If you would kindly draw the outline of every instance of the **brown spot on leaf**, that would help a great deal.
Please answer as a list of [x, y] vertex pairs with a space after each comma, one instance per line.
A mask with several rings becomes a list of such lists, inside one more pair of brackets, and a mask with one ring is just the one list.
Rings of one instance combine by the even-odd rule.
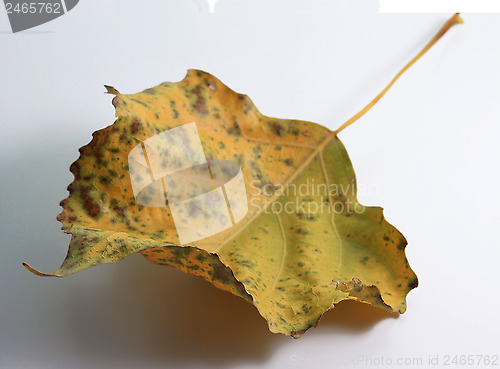
[[91, 186], [80, 186], [80, 193], [86, 210], [89, 215], [94, 218], [98, 216], [101, 210], [99, 205], [95, 203], [90, 195], [91, 190]]
[[137, 133], [137, 132], [141, 126], [143, 124], [138, 120], [136, 119], [131, 125], [131, 131], [133, 134]]
[[205, 100], [202, 95], [201, 92], [200, 86], [196, 86], [191, 92], [196, 95], [197, 99], [194, 105], [193, 104], [193, 108], [201, 114], [207, 114], [208, 112], [205, 102]]
[[147, 107], [149, 106], [145, 103], [137, 99], [133, 98], [129, 99], [145, 107]]
[[240, 127], [238, 123], [235, 121], [234, 121], [232, 126], [227, 129], [227, 133], [234, 136], [242, 136], [242, 132]]
[[283, 127], [281, 125], [276, 122], [275, 121], [272, 125], [273, 128], [275, 133], [279, 136], [281, 136], [281, 131], [282, 133]]

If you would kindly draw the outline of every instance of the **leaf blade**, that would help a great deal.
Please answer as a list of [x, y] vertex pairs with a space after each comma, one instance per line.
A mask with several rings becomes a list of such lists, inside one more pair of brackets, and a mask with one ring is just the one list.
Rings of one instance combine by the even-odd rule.
[[[140, 252], [150, 261], [163, 265], [170, 265], [204, 278], [217, 286], [252, 302], [269, 324], [271, 331], [298, 337], [317, 323], [320, 317], [336, 303], [345, 299], [354, 299], [403, 312], [407, 287], [396, 288], [389, 283], [389, 267], [375, 266], [385, 278], [381, 281], [359, 272], [360, 265], [352, 270], [344, 266], [368, 255], [366, 241], [360, 248], [351, 245], [340, 253], [354, 218], [379, 236], [376, 243], [381, 245], [382, 234], [376, 230], [383, 218], [380, 210], [372, 209], [363, 217], [349, 213], [356, 204], [354, 171], [344, 147], [334, 132], [315, 123], [266, 117], [259, 112], [248, 97], [234, 92], [208, 73], [191, 69], [181, 82], [163, 84], [138, 94], [124, 95], [117, 92], [113, 100], [118, 118], [113, 125], [94, 133], [92, 142], [81, 149], [81, 156], [70, 168], [76, 179], [69, 187], [70, 196], [62, 202], [63, 211], [58, 218], [63, 224], [63, 230], [73, 235], [68, 254], [62, 265], [53, 275], [68, 275], [98, 264], [116, 262], [133, 253]], [[184, 246], [179, 243], [169, 209], [140, 207], [135, 203], [126, 164], [128, 152], [137, 144], [158, 133], [192, 121], [196, 123], [208, 159], [226, 158], [241, 164], [246, 184], [254, 182], [254, 186], [247, 186], [249, 198], [268, 203], [256, 216], [249, 215], [232, 228], [206, 239]], [[354, 190], [346, 193], [338, 192], [335, 197], [315, 195], [287, 196], [273, 193], [277, 184], [299, 186], [314, 177], [323, 184]], [[263, 211], [273, 204], [285, 204], [300, 197], [300, 203], [317, 203], [323, 208], [332, 208], [335, 200], [346, 207], [341, 213], [326, 213], [312, 219], [303, 211], [286, 214], [267, 214]], [[171, 257], [177, 250], [190, 249], [210, 262], [198, 262], [190, 256]], [[391, 246], [399, 267], [407, 263], [405, 255]], [[231, 273], [222, 278], [215, 272], [221, 268]], [[384, 223], [385, 230], [394, 228]], [[383, 295], [388, 291], [393, 297]]]

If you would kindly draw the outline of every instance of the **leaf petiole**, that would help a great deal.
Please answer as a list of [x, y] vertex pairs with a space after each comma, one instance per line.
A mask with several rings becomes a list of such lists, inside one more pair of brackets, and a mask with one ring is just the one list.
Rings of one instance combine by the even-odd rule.
[[462, 24], [463, 21], [458, 12], [450, 18], [430, 41], [407, 65], [403, 67], [400, 71], [382, 91], [367, 105], [360, 111], [348, 120], [332, 133], [336, 135], [343, 130], [363, 116], [367, 112], [378, 102], [399, 78], [403, 73], [407, 70], [429, 50], [450, 28], [457, 24]]

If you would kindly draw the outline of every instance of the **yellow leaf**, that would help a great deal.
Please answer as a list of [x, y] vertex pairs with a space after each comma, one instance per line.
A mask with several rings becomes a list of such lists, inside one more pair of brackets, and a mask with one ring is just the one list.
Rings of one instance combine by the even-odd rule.
[[[299, 337], [309, 328], [316, 325], [322, 315], [340, 301], [351, 299], [400, 313], [406, 310], [405, 295], [419, 283], [404, 253], [407, 242], [402, 234], [385, 220], [380, 207], [365, 207], [357, 202], [355, 174], [346, 151], [337, 134], [367, 111], [388, 89], [396, 79], [445, 33], [440, 33], [391, 83], [374, 101], [335, 132], [312, 122], [271, 118], [261, 114], [246, 95], [235, 93], [212, 75], [198, 70], [189, 70], [182, 82], [165, 83], [136, 94], [122, 94], [107, 85], [108, 92], [115, 95], [113, 101], [118, 119], [111, 125], [94, 133], [92, 141], [80, 149], [81, 156], [70, 168], [75, 178], [68, 188], [70, 196], [61, 202], [64, 211], [58, 216], [64, 231], [72, 235], [67, 256], [60, 268], [50, 274], [41, 273], [26, 265], [35, 274], [47, 276], [66, 276], [99, 264], [116, 262], [138, 251], [148, 260], [156, 264], [172, 266], [198, 276], [254, 304], [273, 332]], [[191, 242], [181, 242], [179, 230], [172, 213], [173, 202], [155, 207], [141, 205], [134, 188], [130, 157], [132, 150], [158, 134], [194, 123], [207, 161], [228, 160], [239, 165], [246, 188], [248, 211], [243, 218], [230, 227], [208, 237]], [[445, 26], [449, 28], [460, 20], [456, 14]]]

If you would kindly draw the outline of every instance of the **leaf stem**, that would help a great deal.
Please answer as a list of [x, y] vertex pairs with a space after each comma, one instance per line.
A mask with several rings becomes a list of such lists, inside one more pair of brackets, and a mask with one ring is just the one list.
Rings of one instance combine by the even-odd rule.
[[336, 135], [341, 131], [356, 121], [360, 118], [374, 106], [385, 94], [406, 70], [407, 70], [429, 50], [450, 28], [457, 24], [464, 23], [458, 12], [447, 21], [437, 33], [423, 49], [405, 66], [401, 70], [381, 92], [367, 105], [360, 111], [348, 120], [337, 129], [334, 133]]

